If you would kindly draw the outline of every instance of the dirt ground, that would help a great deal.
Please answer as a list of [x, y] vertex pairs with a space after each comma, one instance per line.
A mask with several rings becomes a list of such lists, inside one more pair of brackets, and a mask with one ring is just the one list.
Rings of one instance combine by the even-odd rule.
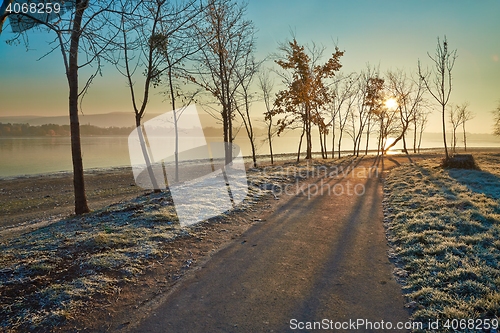
[[[68, 173], [59, 174], [39, 175], [0, 180], [0, 231], [10, 227], [28, 222], [31, 227], [37, 222], [53, 217], [71, 215], [74, 211], [74, 201], [72, 175]], [[97, 210], [110, 204], [135, 197], [145, 191], [135, 185], [131, 168], [121, 168], [86, 172], [85, 177], [86, 191], [90, 210]]]

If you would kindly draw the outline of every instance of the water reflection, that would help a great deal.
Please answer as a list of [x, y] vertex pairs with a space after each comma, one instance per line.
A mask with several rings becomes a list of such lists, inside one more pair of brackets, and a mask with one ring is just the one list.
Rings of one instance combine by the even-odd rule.
[[[0, 177], [67, 171], [72, 170], [71, 156], [70, 137], [38, 137], [36, 138], [0, 138]], [[82, 137], [82, 145], [83, 159], [85, 168], [100, 168], [129, 165], [127, 137]]]

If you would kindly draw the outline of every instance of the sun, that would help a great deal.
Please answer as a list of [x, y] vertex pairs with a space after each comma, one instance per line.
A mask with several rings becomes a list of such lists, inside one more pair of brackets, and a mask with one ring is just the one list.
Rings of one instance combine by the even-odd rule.
[[396, 99], [392, 98], [390, 98], [386, 100], [385, 103], [386, 108], [390, 110], [394, 110], [398, 107], [398, 103], [397, 103]]
[[[396, 141], [396, 139], [391, 137], [388, 137], [386, 140], [385, 146], [384, 149], [385, 150], [392, 144]], [[393, 146], [389, 151], [393, 150], [394, 148]]]

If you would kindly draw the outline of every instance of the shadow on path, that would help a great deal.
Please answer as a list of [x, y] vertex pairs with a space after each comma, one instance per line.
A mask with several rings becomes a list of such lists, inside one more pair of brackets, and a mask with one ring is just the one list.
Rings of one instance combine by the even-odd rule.
[[[392, 267], [386, 255], [387, 248], [382, 221], [382, 189], [380, 179], [373, 175], [367, 178], [361, 177], [363, 171], [371, 168], [372, 159], [360, 159], [355, 161], [349, 173], [342, 178], [332, 178], [308, 179], [302, 184], [321, 187], [325, 191], [321, 195], [309, 196], [301, 192], [284, 199], [284, 204], [268, 216], [265, 223], [254, 226], [228, 247], [219, 252], [189, 279], [187, 279], [134, 328], [134, 332], [282, 332], [292, 330], [291, 320], [311, 322], [327, 319], [336, 322], [360, 319], [367, 319], [374, 322], [387, 321], [395, 322], [408, 320], [400, 287], [392, 277]], [[334, 185], [345, 190], [341, 196], [331, 190]], [[352, 189], [364, 187], [363, 195], [356, 195]], [[359, 331], [372, 331], [361, 327]]]

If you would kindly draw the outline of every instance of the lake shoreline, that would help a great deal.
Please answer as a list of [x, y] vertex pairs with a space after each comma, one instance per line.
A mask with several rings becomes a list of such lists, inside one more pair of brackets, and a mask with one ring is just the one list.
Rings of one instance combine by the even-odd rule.
[[[0, 178], [0, 211], [4, 212], [0, 218], [0, 234], [13, 227], [23, 225], [29, 226], [59, 217], [66, 217], [74, 213], [74, 199], [72, 179], [72, 173], [68, 171]], [[124, 200], [129, 200], [143, 194], [151, 192], [136, 186], [131, 167], [125, 166], [103, 168], [95, 168], [84, 170], [87, 197], [90, 209], [94, 211]], [[275, 162], [279, 164], [286, 163], [294, 163], [296, 159], [296, 153], [275, 155]], [[500, 148], [471, 148], [468, 152], [472, 153], [481, 152], [499, 152]], [[262, 155], [257, 157], [259, 166], [270, 165], [269, 155]], [[421, 154], [442, 154], [442, 149], [421, 149]], [[245, 163], [248, 169], [252, 167], [251, 158], [245, 156]], [[314, 157], [320, 159], [320, 154], [315, 153]], [[410, 154], [410, 156], [418, 156], [419, 154]]]

